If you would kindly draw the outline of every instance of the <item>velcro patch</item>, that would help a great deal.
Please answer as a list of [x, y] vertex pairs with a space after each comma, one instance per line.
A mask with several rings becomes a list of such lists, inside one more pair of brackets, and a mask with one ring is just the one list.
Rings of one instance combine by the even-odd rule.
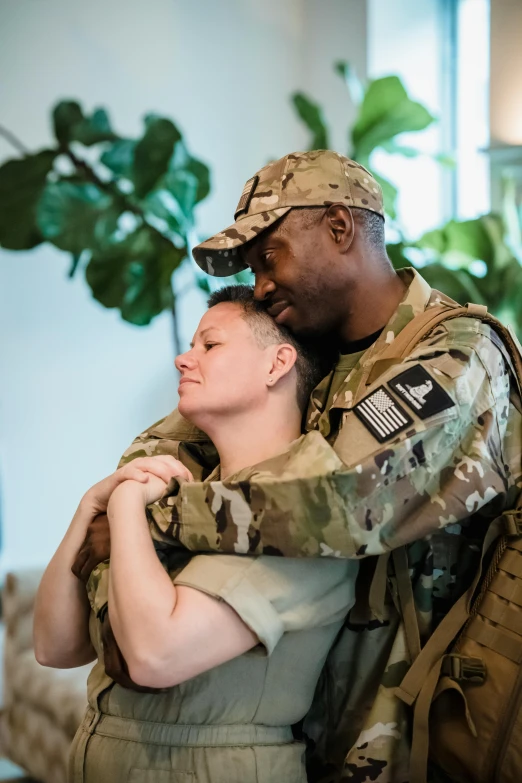
[[353, 411], [365, 426], [377, 439], [381, 443], [385, 442], [412, 424], [413, 420], [409, 415], [388, 391], [383, 385], [353, 407]]
[[234, 215], [236, 221], [239, 215], [247, 212], [249, 207], [250, 202], [256, 187], [259, 181], [259, 176], [256, 175], [247, 181], [244, 187]]
[[388, 384], [421, 419], [425, 419], [452, 407], [456, 404], [450, 396], [436, 380], [420, 365], [416, 365], [388, 381]]

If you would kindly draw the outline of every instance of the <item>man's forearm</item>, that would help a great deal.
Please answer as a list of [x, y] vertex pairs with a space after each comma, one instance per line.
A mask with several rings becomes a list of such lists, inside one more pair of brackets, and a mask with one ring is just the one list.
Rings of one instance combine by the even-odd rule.
[[[445, 426], [434, 426], [368, 457], [357, 466], [303, 477], [297, 475], [286, 478], [256, 477], [249, 480], [183, 484], [174, 510], [165, 505], [161, 512], [176, 515], [172, 527], [182, 544], [192, 551], [218, 551], [242, 554], [277, 554], [291, 557], [330, 556], [356, 558], [380, 554], [435, 533], [448, 524], [462, 520], [505, 489], [503, 477], [499, 472], [495, 454], [499, 448], [495, 418], [486, 414], [483, 421], [490, 422], [490, 431], [485, 432], [485, 425], [470, 424], [454, 434], [451, 421]], [[439, 501], [440, 493], [444, 493], [444, 504]]]

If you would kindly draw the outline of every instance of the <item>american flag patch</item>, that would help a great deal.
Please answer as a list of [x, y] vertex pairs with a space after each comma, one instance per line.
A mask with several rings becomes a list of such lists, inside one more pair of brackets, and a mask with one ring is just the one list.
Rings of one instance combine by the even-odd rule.
[[353, 407], [353, 411], [370, 432], [382, 443], [394, 436], [412, 424], [413, 420], [385, 388], [382, 386]]
[[235, 212], [234, 218], [236, 221], [239, 215], [247, 212], [252, 197], [255, 189], [259, 181], [259, 176], [257, 175], [248, 180], [245, 185]]

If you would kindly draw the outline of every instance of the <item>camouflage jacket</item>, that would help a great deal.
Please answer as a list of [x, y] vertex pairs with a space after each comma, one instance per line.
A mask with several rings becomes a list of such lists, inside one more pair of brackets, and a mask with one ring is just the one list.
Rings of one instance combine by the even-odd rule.
[[[253, 466], [243, 469], [232, 476], [234, 481], [270, 481], [276, 476], [284, 480], [311, 478], [321, 475], [327, 476], [336, 470], [342, 469], [343, 464], [333, 448], [318, 431], [310, 431], [291, 443], [285, 451]], [[146, 514], [152, 539], [160, 560], [173, 579], [187, 563], [192, 554], [173, 535], [171, 515], [180, 487], [180, 481], [172, 478], [161, 500], [146, 506]], [[95, 568], [88, 579], [87, 591], [91, 607], [98, 619], [108, 604], [108, 580], [111, 562], [105, 561]], [[172, 444], [177, 457], [182, 456], [186, 462], [188, 457], [179, 450], [179, 442], [174, 443], [169, 439], [161, 439], [157, 442], [147, 439], [145, 451], [141, 448], [142, 440], [138, 441], [140, 454], [153, 455], [171, 453]], [[219, 466], [216, 467], [205, 481], [219, 478]], [[218, 459], [212, 446], [210, 453]], [[139, 438], [148, 438], [144, 432]], [[136, 454], [131, 448], [130, 452], [134, 458]], [[127, 461], [125, 455], [121, 462]]]
[[[405, 783], [408, 779], [408, 728], [403, 706], [392, 693], [409, 666], [403, 627], [392, 600], [379, 612], [373, 612], [369, 587], [376, 557], [406, 543], [419, 626], [424, 640], [470, 582], [487, 524], [512, 503], [522, 483], [520, 464], [521, 416], [510, 400], [510, 377], [501, 342], [490, 327], [473, 318], [458, 318], [441, 324], [413, 349], [404, 361], [389, 368], [375, 383], [367, 385], [371, 370], [389, 344], [417, 314], [446, 300], [411, 269], [400, 272], [409, 289], [375, 344], [366, 351], [344, 381], [329, 409], [325, 409], [331, 377], [325, 378], [312, 395], [305, 428], [318, 431], [333, 448], [343, 465], [329, 472], [288, 479], [270, 476], [183, 484], [177, 494], [157, 503], [153, 518], [161, 523], [163, 535], [191, 550], [283, 555], [363, 558], [358, 584], [358, 599], [330, 655], [304, 728], [310, 742], [309, 779], [314, 782], [342, 780]], [[125, 461], [144, 454], [171, 453], [183, 460], [198, 479], [207, 476], [215, 464], [215, 453], [205, 437], [175, 412], [138, 437], [124, 456]]]

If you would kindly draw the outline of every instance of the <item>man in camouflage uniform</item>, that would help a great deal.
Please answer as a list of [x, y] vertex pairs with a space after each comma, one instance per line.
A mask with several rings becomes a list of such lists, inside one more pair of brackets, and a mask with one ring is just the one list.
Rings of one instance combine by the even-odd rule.
[[[394, 599], [394, 568], [382, 556], [406, 544], [421, 643], [426, 639], [472, 579], [487, 524], [512, 503], [520, 487], [521, 420], [514, 399], [508, 359], [497, 335], [477, 318], [455, 318], [432, 330], [404, 359], [393, 355], [395, 339], [408, 324], [431, 307], [455, 304], [429, 287], [415, 270], [393, 271], [384, 250], [382, 193], [367, 170], [334, 152], [294, 153], [264, 168], [245, 185], [232, 226], [193, 250], [197, 263], [211, 275], [225, 276], [250, 266], [256, 275], [256, 298], [266, 301], [268, 312], [296, 333], [322, 337], [340, 353], [337, 365], [312, 394], [305, 429], [318, 429], [343, 463], [330, 473], [290, 480], [268, 479], [201, 483], [213, 467], [212, 445], [175, 412], [138, 437], [123, 458], [169, 452], [189, 466], [197, 481], [183, 484], [176, 496], [161, 504], [166, 534], [193, 551], [216, 551], [290, 556], [363, 558], [358, 585], [358, 599], [328, 660], [316, 698], [303, 727], [311, 746], [309, 773], [310, 781], [367, 780], [389, 783], [408, 782], [408, 722], [403, 706], [394, 694], [414, 654]], [[80, 556], [86, 573], [96, 560], [87, 542]], [[390, 587], [386, 599], [377, 572], [384, 567]]]

